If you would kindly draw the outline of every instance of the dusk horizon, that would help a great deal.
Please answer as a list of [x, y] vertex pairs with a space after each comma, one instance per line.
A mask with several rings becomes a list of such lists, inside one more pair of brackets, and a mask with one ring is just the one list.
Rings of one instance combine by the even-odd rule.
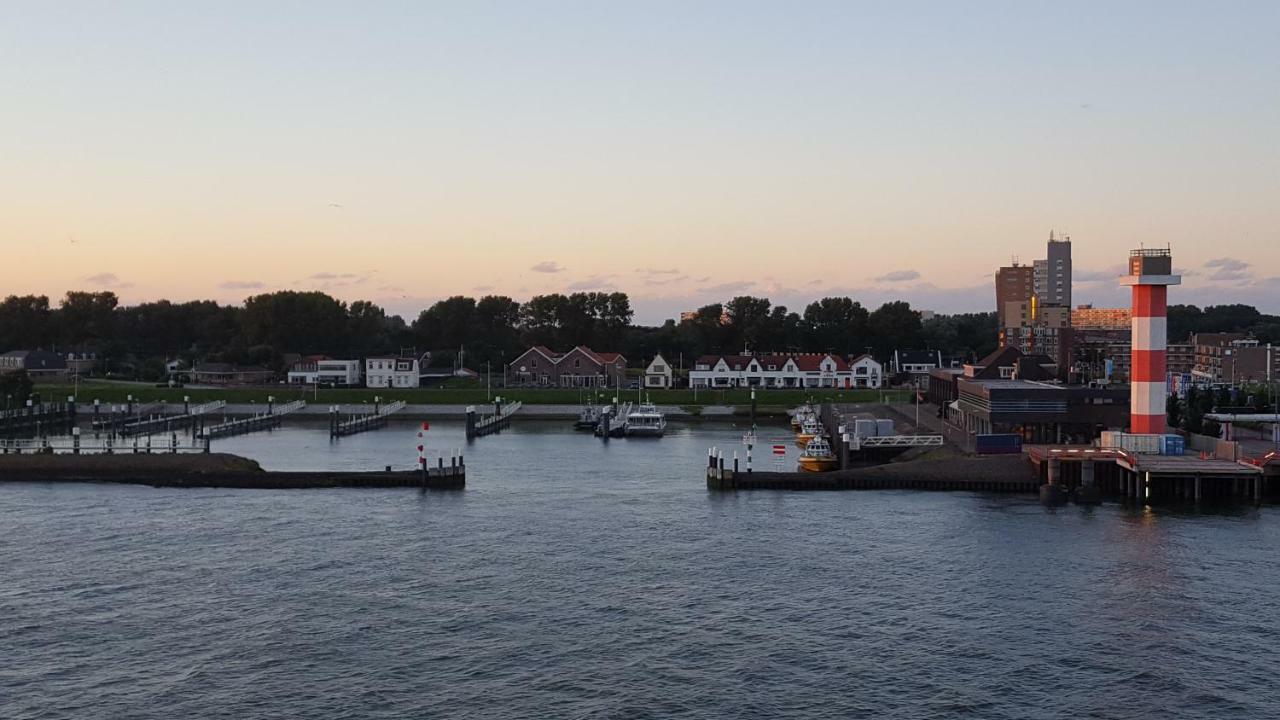
[[359, 11], [317, 3], [303, 13], [250, 5], [201, 10], [140, 2], [111, 10], [86, 4], [0, 10], [5, 59], [0, 74], [15, 112], [0, 117], [0, 150], [6, 158], [0, 230], [12, 259], [0, 266], [5, 293], [58, 295], [67, 290], [113, 289], [127, 305], [160, 298], [240, 303], [247, 295], [277, 290], [323, 290], [347, 301], [367, 299], [406, 316], [448, 296], [622, 290], [631, 296], [638, 321], [649, 325], [736, 294], [762, 295], [791, 308], [824, 296], [847, 295], [868, 305], [899, 298], [940, 314], [991, 310], [994, 268], [1036, 254], [1051, 230], [1074, 239], [1078, 302], [1117, 307], [1127, 299], [1115, 282], [1129, 247], [1172, 245], [1185, 279], [1174, 302], [1253, 304], [1265, 312], [1280, 311], [1280, 196], [1277, 90], [1280, 56], [1267, 32], [1280, 18], [1272, 4], [1242, 4], [1225, 13], [1206, 8], [982, 9], [896, 9], [817, 2], [801, 13], [733, 5], [590, 9], [565, 4], [496, 9], [381, 4]]

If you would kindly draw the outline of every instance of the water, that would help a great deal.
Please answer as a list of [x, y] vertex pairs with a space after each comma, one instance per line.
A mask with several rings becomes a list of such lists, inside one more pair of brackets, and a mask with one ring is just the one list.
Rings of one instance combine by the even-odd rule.
[[[1044, 509], [1029, 497], [903, 492], [709, 494], [700, 475], [708, 445], [734, 446], [741, 432], [724, 425], [676, 425], [662, 441], [610, 441], [565, 433], [563, 423], [524, 423], [470, 447], [467, 491], [420, 494], [414, 490], [237, 491], [79, 485], [0, 485], [0, 718], [391, 718], [860, 718], [1262, 718], [1277, 714], [1275, 637], [1280, 637], [1280, 518], [1272, 508], [1199, 515], [1105, 507]], [[278, 469], [404, 464], [417, 454], [411, 425], [345, 439], [331, 451], [322, 425], [223, 441], [217, 449], [249, 454]], [[460, 426], [445, 423], [428, 432], [433, 449], [462, 445]]]

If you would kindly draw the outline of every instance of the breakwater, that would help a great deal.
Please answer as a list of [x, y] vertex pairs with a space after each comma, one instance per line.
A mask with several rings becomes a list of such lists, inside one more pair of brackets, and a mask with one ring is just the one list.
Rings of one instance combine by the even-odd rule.
[[442, 458], [417, 470], [345, 471], [266, 471], [255, 461], [233, 455], [212, 453], [208, 454], [116, 455], [18, 455], [0, 456], [0, 482], [120, 483], [148, 485], [158, 487], [264, 489], [301, 489], [355, 487], [383, 488], [398, 487], [416, 487], [434, 489], [460, 489], [465, 487], [466, 466], [461, 457], [456, 457], [447, 462]]

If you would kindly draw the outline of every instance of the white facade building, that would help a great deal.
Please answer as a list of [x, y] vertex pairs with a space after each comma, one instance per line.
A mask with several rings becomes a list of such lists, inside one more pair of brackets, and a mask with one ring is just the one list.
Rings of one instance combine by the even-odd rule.
[[288, 373], [288, 382], [292, 384], [321, 385], [340, 387], [354, 387], [362, 384], [363, 372], [363, 363], [359, 360], [318, 359], [313, 362], [301, 363]]
[[658, 353], [645, 370], [644, 387], [652, 389], [670, 389], [673, 385], [673, 371], [670, 364]]
[[851, 361], [850, 365], [853, 375], [854, 387], [863, 388], [880, 389], [883, 385], [883, 366], [868, 354], [864, 354]]
[[797, 354], [793, 355], [776, 355], [704, 356], [698, 359], [690, 373], [690, 387], [705, 388], [759, 387], [764, 388], [858, 388], [855, 372], [846, 360], [831, 354]]
[[407, 357], [374, 357], [365, 359], [365, 380], [367, 388], [417, 388], [420, 384], [420, 363], [417, 358]]

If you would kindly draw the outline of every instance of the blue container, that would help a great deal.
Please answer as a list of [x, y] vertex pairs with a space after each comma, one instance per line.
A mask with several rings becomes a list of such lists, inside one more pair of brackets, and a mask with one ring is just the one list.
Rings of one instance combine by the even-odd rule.
[[1176, 435], [1164, 435], [1162, 445], [1162, 455], [1171, 455], [1180, 456], [1185, 454], [1185, 440], [1182, 436]]
[[1022, 436], [1018, 434], [981, 434], [976, 436], [975, 450], [976, 454], [1018, 454], [1022, 452]]

